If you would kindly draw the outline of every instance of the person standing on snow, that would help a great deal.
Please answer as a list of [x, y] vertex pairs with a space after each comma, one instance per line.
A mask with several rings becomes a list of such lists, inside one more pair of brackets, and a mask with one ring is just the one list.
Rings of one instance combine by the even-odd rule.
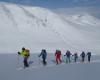
[[76, 62], [78, 58], [78, 56], [77, 52], [72, 55], [73, 57], [74, 55], [74, 62]]
[[30, 51], [27, 49], [26, 49], [23, 47], [21, 52], [18, 52], [18, 56], [19, 55], [23, 56], [24, 60], [23, 59], [24, 67], [24, 68], [29, 67], [28, 60], [28, 59], [30, 55]]
[[91, 52], [88, 52], [86, 56], [88, 56], [88, 62], [90, 62], [91, 56]]
[[56, 60], [57, 65], [58, 64], [62, 62], [61, 59], [61, 51], [60, 50], [56, 50], [55, 54]]
[[45, 49], [42, 49], [42, 50], [39, 56], [37, 57], [41, 57], [42, 56], [43, 61], [43, 65], [46, 65], [48, 63], [46, 61], [47, 53]]
[[80, 55], [82, 59], [82, 62], [84, 62], [85, 58], [85, 53], [86, 52], [82, 51], [81, 55]]
[[70, 58], [71, 56], [73, 54], [71, 54], [69, 50], [68, 49], [66, 53], [67, 54], [63, 55], [67, 57], [66, 62], [67, 60], [70, 64], [71, 60]]

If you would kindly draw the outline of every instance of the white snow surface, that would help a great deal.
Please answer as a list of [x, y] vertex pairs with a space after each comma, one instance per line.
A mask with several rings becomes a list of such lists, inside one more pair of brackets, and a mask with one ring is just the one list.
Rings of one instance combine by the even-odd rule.
[[[34, 62], [31, 66], [30, 64], [30, 68], [26, 69], [18, 70], [18, 68], [23, 67], [23, 58], [14, 54], [0, 54], [0, 64], [1, 62], [0, 69], [0, 80], [100, 80], [100, 60], [100, 56], [92, 56], [92, 60], [91, 61], [93, 62], [88, 63], [87, 61], [87, 57], [85, 60], [86, 63], [73, 63], [73, 60], [72, 63], [66, 64], [67, 63], [63, 64], [63, 63], [58, 65], [54, 64], [51, 60], [54, 60], [54, 55], [52, 54], [48, 54], [47, 62], [48, 62], [47, 66], [45, 66], [39, 67], [43, 64], [39, 62], [39, 58], [38, 58], [37, 54], [40, 54], [38, 53], [35, 55], [31, 55], [30, 60], [34, 61]], [[37, 68], [31, 68], [32, 65], [32, 67], [37, 66]], [[53, 66], [48, 66], [50, 65], [55, 65]], [[97, 62], [98, 60], [99, 62]]]
[[0, 53], [15, 53], [23, 47], [30, 49], [31, 53], [41, 52], [41, 49], [45, 49], [50, 53], [54, 52], [56, 49], [60, 49], [64, 54], [66, 51], [67, 50], [71, 50], [71, 52], [72, 52], [91, 51], [94, 54], [100, 54], [100, 20], [88, 14], [89, 13], [70, 15], [60, 15], [49, 10], [45, 8], [28, 6], [24, 6], [16, 4], [0, 3]]

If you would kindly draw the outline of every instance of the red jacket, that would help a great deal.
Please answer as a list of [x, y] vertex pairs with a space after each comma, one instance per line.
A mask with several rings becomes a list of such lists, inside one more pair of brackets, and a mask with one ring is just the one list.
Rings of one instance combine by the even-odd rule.
[[59, 58], [61, 57], [61, 51], [57, 51], [55, 54], [56, 57]]

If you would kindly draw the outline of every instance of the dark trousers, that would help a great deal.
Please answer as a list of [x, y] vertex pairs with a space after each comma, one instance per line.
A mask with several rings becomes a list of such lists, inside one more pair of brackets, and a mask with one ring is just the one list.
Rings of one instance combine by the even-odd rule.
[[85, 58], [83, 56], [82, 58], [82, 62], [84, 62]]
[[90, 62], [90, 58], [92, 57], [88, 57], [88, 61]]
[[77, 60], [76, 56], [74, 59], [74, 62], [78, 61]]
[[43, 65], [46, 65], [47, 63], [45, 58], [43, 58]]
[[25, 57], [23, 63], [24, 63], [24, 67], [29, 67], [28, 60], [27, 62], [28, 58]]

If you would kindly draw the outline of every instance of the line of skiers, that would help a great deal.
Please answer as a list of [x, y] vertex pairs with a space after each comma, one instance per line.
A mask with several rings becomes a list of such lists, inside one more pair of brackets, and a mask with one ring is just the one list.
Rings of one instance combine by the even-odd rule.
[[[28, 58], [30, 57], [30, 53], [29, 49], [26, 49], [23, 47], [21, 52], [18, 52], [18, 56], [19, 55], [23, 56], [24, 60], [23, 59], [24, 67], [24, 68], [29, 67]], [[78, 57], [78, 53], [77, 52], [73, 54], [68, 50], [67, 50], [65, 55], [64, 55], [66, 62], [66, 63], [70, 63], [71, 61], [71, 57], [73, 57], [75, 63], [76, 61], [77, 63]], [[45, 65], [47, 64], [46, 60], [47, 56], [47, 53], [45, 49], [42, 49], [40, 55], [39, 53], [38, 57], [42, 57], [43, 62], [42, 60], [44, 66]], [[62, 63], [61, 57], [62, 55], [60, 50], [56, 50], [55, 55], [56, 64], [58, 64]], [[90, 62], [91, 56], [91, 52], [89, 52], [86, 54], [85, 53], [83, 50], [81, 54], [80, 53], [81, 61], [82, 62], [86, 61], [85, 60], [86, 55], [87, 56], [88, 58], [88, 62]]]
[[[78, 58], [78, 53], [76, 52], [72, 55], [70, 51], [68, 49], [66, 53], [64, 56], [67, 56], [67, 58], [66, 62], [69, 62], [70, 64], [71, 60], [71, 56], [75, 57], [74, 58], [74, 62], [77, 62]], [[81, 61], [82, 62], [86, 61], [85, 60], [85, 57], [88, 56], [88, 62], [90, 62], [91, 56], [91, 52], [88, 52], [86, 55], [84, 51], [82, 51], [81, 55], [80, 53]]]

